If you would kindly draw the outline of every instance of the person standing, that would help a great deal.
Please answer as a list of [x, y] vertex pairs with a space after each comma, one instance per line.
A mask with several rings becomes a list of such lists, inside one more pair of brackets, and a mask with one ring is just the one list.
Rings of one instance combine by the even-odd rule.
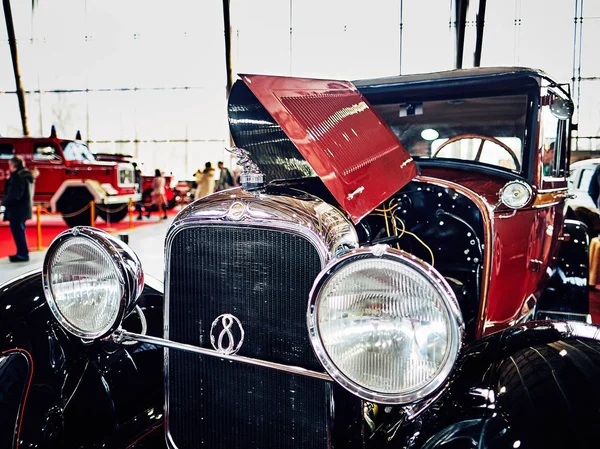
[[9, 256], [10, 262], [25, 262], [29, 261], [29, 253], [25, 231], [25, 224], [26, 220], [32, 218], [32, 205], [34, 186], [34, 174], [25, 168], [24, 162], [21, 157], [16, 156], [10, 159], [9, 166], [10, 176], [5, 184], [5, 195], [2, 201], [2, 205], [5, 206], [4, 220], [9, 222], [10, 229], [17, 249], [16, 254]]
[[216, 191], [224, 190], [234, 186], [233, 178], [230, 172], [224, 165], [222, 161], [218, 161], [219, 174], [219, 178], [216, 185]]
[[205, 168], [201, 173], [199, 169], [196, 176], [197, 187], [195, 191], [194, 200], [208, 195], [213, 192], [214, 184], [214, 175], [215, 171], [212, 167], [211, 162], [205, 162]]
[[[165, 180], [161, 173], [160, 169], [155, 169], [155, 176], [152, 185], [152, 193], [151, 195], [153, 204], [158, 208], [159, 214], [162, 209], [163, 215], [162, 219], [167, 219], [166, 210]], [[152, 209], [150, 207], [147, 212], [147, 218], [150, 218], [151, 213]]]

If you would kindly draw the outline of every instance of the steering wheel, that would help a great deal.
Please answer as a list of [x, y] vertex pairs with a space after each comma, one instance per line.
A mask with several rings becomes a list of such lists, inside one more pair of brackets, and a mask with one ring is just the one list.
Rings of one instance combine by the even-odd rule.
[[491, 142], [499, 146], [505, 150], [511, 157], [515, 165], [516, 172], [521, 170], [520, 163], [517, 156], [513, 150], [507, 145], [499, 140], [493, 137], [476, 134], [460, 134], [449, 139], [442, 144], [432, 156], [432, 158], [437, 157], [440, 152], [448, 145], [457, 141], [465, 139], [481, 139], [481, 143], [477, 151], [474, 161], [480, 161], [481, 156], [483, 149], [484, 143], [487, 141]]

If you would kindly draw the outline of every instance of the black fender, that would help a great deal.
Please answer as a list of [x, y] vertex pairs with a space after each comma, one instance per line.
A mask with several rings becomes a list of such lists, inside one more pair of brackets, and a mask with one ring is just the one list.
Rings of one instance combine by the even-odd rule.
[[[88, 344], [67, 333], [59, 326], [47, 305], [42, 288], [41, 272], [36, 271], [0, 286], [0, 419], [0, 447], [12, 448], [17, 446], [4, 444], [7, 438], [17, 437], [11, 423], [8, 429], [3, 423], [18, 421], [20, 447], [55, 448], [138, 447], [166, 448], [162, 435], [164, 393], [163, 380], [163, 350], [153, 345], [145, 344], [122, 346], [100, 341]], [[149, 334], [160, 335], [162, 331], [163, 297], [160, 284], [154, 288], [146, 285], [138, 303], [146, 316]], [[135, 314], [125, 319], [124, 328], [139, 329], [139, 322]], [[3, 370], [2, 366], [11, 366], [11, 373]], [[150, 446], [141, 442], [150, 440], [155, 442]], [[10, 395], [3, 395], [4, 389], [12, 391]], [[4, 409], [3, 399], [9, 406]], [[26, 393], [22, 393], [25, 384]], [[5, 420], [5, 414], [11, 415]]]
[[574, 207], [568, 206], [566, 213], [566, 218], [570, 219], [577, 220], [584, 223], [587, 227], [588, 233], [590, 236], [590, 238], [596, 237], [600, 232], [600, 216], [597, 211], [588, 208], [584, 206]]
[[28, 352], [18, 349], [13, 349], [0, 352], [0, 424], [0, 447], [7, 448], [15, 448], [19, 439], [22, 415], [26, 402], [33, 372], [33, 366], [31, 356]]
[[433, 449], [590, 448], [598, 448], [600, 435], [596, 426], [600, 419], [600, 329], [581, 323], [540, 321], [527, 323], [485, 337], [464, 348], [461, 358], [448, 384], [438, 397], [424, 402], [422, 413], [416, 406], [417, 416], [413, 419], [405, 414], [396, 419], [398, 424], [383, 421], [378, 423], [378, 431], [368, 437], [376, 443], [367, 447], [403, 447]]
[[[538, 301], [536, 318], [541, 319], [548, 317], [556, 318], [562, 314], [580, 314], [587, 315], [589, 311], [588, 282], [589, 276], [589, 235], [587, 226], [579, 220], [565, 220], [563, 235], [565, 239], [561, 244], [557, 259], [557, 264], [547, 287]], [[559, 314], [552, 314], [546, 315], [547, 312], [559, 312]], [[566, 319], [575, 319], [576, 317], [566, 317]]]

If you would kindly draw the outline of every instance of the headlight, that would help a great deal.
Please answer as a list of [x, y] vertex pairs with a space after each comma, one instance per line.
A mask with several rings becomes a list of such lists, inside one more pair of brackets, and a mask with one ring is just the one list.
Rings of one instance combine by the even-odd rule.
[[456, 299], [450, 287], [438, 272], [412, 255], [385, 247], [375, 247], [370, 249], [359, 249], [337, 259], [319, 275], [311, 292], [307, 318], [310, 336], [316, 355], [334, 380], [351, 392], [366, 400], [386, 404], [406, 404], [429, 395], [445, 382], [457, 358], [462, 341], [463, 321]]
[[528, 184], [522, 181], [515, 180], [507, 183], [501, 190], [499, 194], [501, 202], [506, 206], [513, 209], [518, 209], [526, 206], [530, 201], [532, 197], [532, 189]]
[[44, 260], [43, 271], [44, 292], [50, 309], [60, 324], [69, 332], [84, 339], [92, 339], [104, 337], [116, 329], [124, 318], [132, 309], [143, 288], [143, 274], [139, 260], [132, 250], [119, 240], [104, 231], [88, 227], [76, 227], [60, 234], [51, 244]]

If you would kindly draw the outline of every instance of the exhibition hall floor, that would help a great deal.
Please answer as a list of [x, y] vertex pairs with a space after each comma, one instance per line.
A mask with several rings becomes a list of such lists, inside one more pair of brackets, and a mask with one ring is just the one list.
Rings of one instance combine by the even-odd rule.
[[[158, 220], [158, 215], [154, 214], [150, 220], [145, 219], [137, 224], [144, 224], [131, 230], [126, 226], [111, 230], [118, 234], [127, 234], [129, 238], [129, 244], [137, 254], [141, 261], [146, 273], [162, 281], [163, 277], [163, 258], [164, 238], [168, 228], [174, 216], [170, 215], [167, 220]], [[18, 276], [41, 267], [46, 250], [30, 252], [30, 261], [26, 263], [10, 263], [7, 256], [0, 257], [0, 284]], [[14, 244], [8, 233], [8, 240], [4, 237], [0, 242], [3, 249], [7, 247], [14, 252]], [[33, 227], [33, 236], [28, 235], [30, 247], [35, 247], [35, 227]], [[96, 224], [101, 225], [100, 220]]]
[[[38, 238], [37, 219], [35, 218], [26, 221], [26, 233], [29, 248], [31, 252], [37, 251], [38, 245], [43, 249], [46, 249], [58, 234], [70, 228], [65, 223], [60, 215], [56, 214], [48, 215], [44, 214], [41, 218], [41, 231]], [[94, 226], [111, 233], [127, 232], [131, 227], [135, 228], [155, 223], [158, 219], [157, 214], [150, 219], [144, 219], [140, 221], [134, 220], [131, 226], [127, 218], [118, 223], [107, 223], [100, 219], [97, 219]], [[16, 248], [13, 241], [8, 222], [4, 221], [0, 221], [0, 259], [8, 257], [16, 252]]]

